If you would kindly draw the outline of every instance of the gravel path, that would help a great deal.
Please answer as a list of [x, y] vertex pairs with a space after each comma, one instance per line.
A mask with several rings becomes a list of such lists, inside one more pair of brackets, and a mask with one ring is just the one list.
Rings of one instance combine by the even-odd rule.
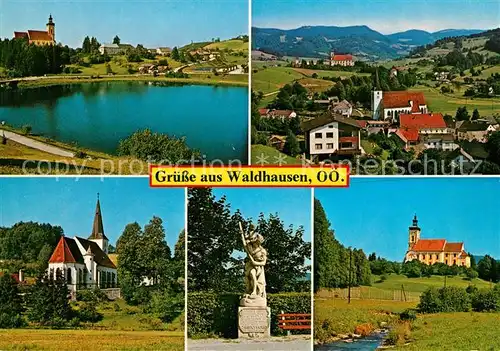
[[231, 351], [289, 351], [311, 351], [311, 340], [303, 337], [299, 338], [289, 337], [280, 338], [274, 337], [273, 338], [260, 340], [217, 339], [188, 340], [188, 350], [205, 351], [222, 351], [226, 350]]
[[70, 157], [70, 158], [74, 157], [74, 153], [55, 146], [49, 145], [27, 137], [8, 131], [2, 130], [0, 132], [0, 136], [3, 135], [8, 139], [32, 148], [40, 150], [51, 154], [60, 156], [65, 157]]

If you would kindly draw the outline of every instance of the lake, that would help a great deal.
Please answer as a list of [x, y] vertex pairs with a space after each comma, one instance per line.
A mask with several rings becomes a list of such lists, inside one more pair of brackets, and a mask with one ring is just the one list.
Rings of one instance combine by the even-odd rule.
[[248, 134], [248, 89], [244, 87], [169, 84], [164, 82], [101, 82], [63, 85], [0, 92], [0, 120], [14, 127], [31, 126], [33, 134], [38, 134], [56, 140], [77, 145], [92, 150], [115, 154], [120, 140], [125, 138], [138, 130], [148, 128], [155, 132], [186, 138], [186, 143], [191, 147], [200, 150], [207, 160], [219, 159], [225, 162], [236, 158], [247, 164]]

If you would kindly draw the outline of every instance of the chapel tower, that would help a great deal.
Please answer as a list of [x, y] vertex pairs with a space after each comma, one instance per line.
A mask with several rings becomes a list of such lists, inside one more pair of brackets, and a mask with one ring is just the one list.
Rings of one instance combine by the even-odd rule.
[[48, 22], [46, 25], [47, 29], [47, 33], [51, 36], [55, 44], [56, 41], [55, 36], [55, 22], [54, 24], [53, 19], [50, 13], [49, 17]]
[[104, 253], [108, 254], [108, 239], [104, 233], [102, 216], [101, 212], [99, 194], [97, 194], [97, 201], [94, 219], [93, 223], [92, 232], [88, 239], [98, 244], [101, 249]]
[[413, 219], [412, 224], [409, 228], [408, 250], [410, 250], [415, 243], [420, 240], [420, 236], [421, 230], [419, 226], [418, 225], [418, 220], [416, 214], [415, 214]]

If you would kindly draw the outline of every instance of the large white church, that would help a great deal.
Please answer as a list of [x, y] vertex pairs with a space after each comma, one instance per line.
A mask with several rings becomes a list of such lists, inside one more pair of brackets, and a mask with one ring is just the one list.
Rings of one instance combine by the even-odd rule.
[[97, 287], [103, 289], [117, 287], [117, 269], [114, 263], [110, 259], [108, 255], [108, 239], [104, 233], [99, 197], [98, 196], [91, 235], [86, 239], [79, 237], [69, 238], [62, 235], [49, 260], [48, 271], [49, 278], [53, 279], [62, 274], [67, 281], [68, 287], [73, 296], [77, 290]]

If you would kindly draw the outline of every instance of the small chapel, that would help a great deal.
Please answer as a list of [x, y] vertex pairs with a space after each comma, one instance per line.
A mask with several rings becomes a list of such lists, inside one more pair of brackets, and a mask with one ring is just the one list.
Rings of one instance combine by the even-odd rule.
[[429, 265], [437, 263], [443, 263], [451, 266], [455, 265], [460, 266], [470, 267], [470, 256], [466, 253], [463, 242], [449, 242], [445, 239], [421, 239], [421, 229], [418, 224], [417, 216], [415, 214], [412, 225], [409, 227], [408, 242], [408, 249], [405, 256], [405, 262], [416, 260]]
[[46, 31], [38, 30], [29, 30], [25, 32], [20, 32], [14, 31], [14, 39], [27, 39], [30, 44], [41, 45], [56, 45], [55, 34], [55, 24], [51, 15], [49, 15], [48, 23], [46, 25]]
[[72, 239], [65, 236], [61, 237], [49, 260], [48, 271], [49, 278], [53, 279], [62, 274], [67, 282], [68, 288], [73, 295], [80, 289], [96, 288], [97, 287], [103, 289], [117, 287], [117, 268], [108, 255], [109, 240], [104, 233], [103, 221], [100, 204], [99, 195], [98, 195], [91, 235], [86, 239], [76, 236]]

